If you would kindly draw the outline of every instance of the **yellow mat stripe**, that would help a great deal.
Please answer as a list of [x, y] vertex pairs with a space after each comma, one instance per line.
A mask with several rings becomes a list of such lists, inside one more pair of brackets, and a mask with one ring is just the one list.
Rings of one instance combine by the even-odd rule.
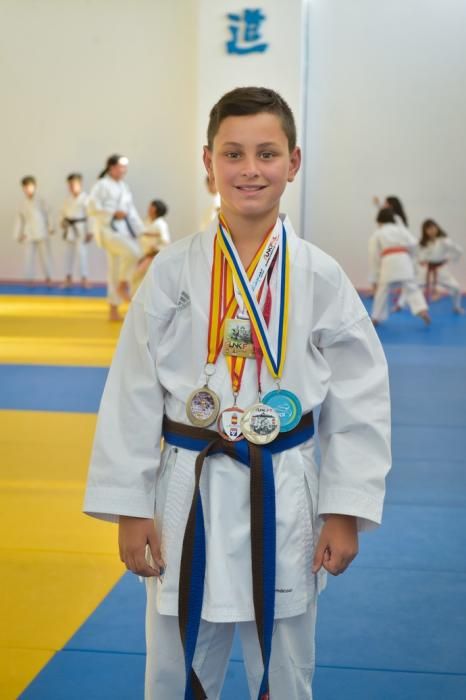
[[76, 298], [8, 296], [0, 298], [0, 363], [101, 366], [109, 366], [122, 324], [107, 321], [108, 305], [105, 300], [92, 298]]
[[115, 526], [86, 517], [81, 512], [83, 493], [96, 416], [83, 414], [18, 411], [0, 411], [0, 453], [2, 457], [0, 480], [0, 529], [3, 535], [0, 552], [0, 697], [4, 700], [16, 698], [54, 653], [63, 647], [76, 630], [104, 598], [124, 571], [117, 554], [117, 532]]

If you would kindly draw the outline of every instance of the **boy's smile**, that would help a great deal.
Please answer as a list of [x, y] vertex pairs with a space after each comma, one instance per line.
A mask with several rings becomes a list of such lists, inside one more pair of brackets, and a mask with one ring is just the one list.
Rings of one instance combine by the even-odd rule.
[[267, 217], [272, 213], [278, 216], [280, 199], [287, 183], [293, 181], [299, 169], [301, 157], [299, 149], [289, 152], [288, 140], [278, 116], [264, 112], [255, 115], [231, 116], [223, 120], [214, 139], [212, 152], [206, 147], [204, 151], [204, 162], [221, 196], [223, 213], [229, 221], [229, 216], [251, 218]]

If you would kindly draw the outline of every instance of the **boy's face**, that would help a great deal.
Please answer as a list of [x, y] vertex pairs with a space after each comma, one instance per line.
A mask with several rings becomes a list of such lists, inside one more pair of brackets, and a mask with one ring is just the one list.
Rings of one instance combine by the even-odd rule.
[[151, 204], [148, 207], [147, 214], [148, 212], [148, 216], [151, 220], [155, 220], [157, 217], [157, 210], [155, 206]]
[[68, 182], [68, 186], [69, 190], [72, 195], [77, 196], [81, 193], [82, 188], [81, 181], [78, 179], [73, 179]]
[[222, 202], [222, 211], [228, 220], [229, 213], [250, 218], [265, 216], [275, 208], [278, 216], [280, 199], [288, 182], [293, 181], [300, 167], [301, 157], [300, 149], [296, 147], [290, 155], [287, 138], [280, 120], [276, 115], [268, 113], [261, 113], [254, 115], [229, 117], [223, 120], [214, 139], [212, 151], [204, 147], [204, 163], [220, 194]]
[[31, 182], [28, 183], [22, 186], [24, 194], [29, 198], [31, 198], [34, 196], [36, 188], [35, 184]]

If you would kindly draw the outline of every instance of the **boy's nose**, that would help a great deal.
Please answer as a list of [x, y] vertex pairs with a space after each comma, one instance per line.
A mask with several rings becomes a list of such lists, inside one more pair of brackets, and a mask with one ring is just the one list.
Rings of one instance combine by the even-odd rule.
[[255, 160], [252, 159], [244, 163], [243, 167], [242, 172], [243, 177], [250, 178], [258, 177], [259, 173]]

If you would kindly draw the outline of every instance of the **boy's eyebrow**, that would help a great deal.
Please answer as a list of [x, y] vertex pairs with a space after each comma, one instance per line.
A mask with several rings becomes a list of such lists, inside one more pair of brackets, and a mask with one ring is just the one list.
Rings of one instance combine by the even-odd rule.
[[[271, 141], [270, 142], [266, 142], [258, 144], [257, 145], [258, 148], [272, 147], [278, 147], [279, 144], [275, 142]], [[243, 148], [243, 144], [242, 144], [235, 142], [227, 142], [223, 143], [223, 147], [227, 146], [239, 148]]]

